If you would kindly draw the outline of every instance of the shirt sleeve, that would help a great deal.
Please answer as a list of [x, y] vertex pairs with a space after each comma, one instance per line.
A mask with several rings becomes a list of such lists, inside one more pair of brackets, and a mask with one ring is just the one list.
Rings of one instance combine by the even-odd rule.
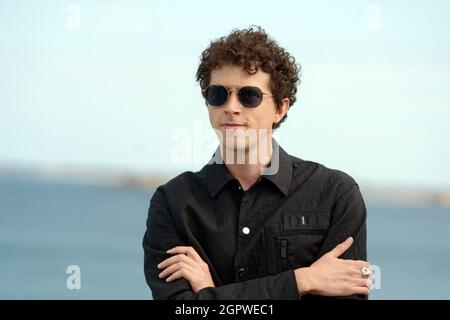
[[165, 251], [175, 246], [186, 245], [187, 242], [177, 230], [176, 224], [172, 215], [166, 198], [162, 189], [158, 188], [151, 199], [147, 221], [147, 229], [144, 235], [143, 241], [144, 257], [144, 272], [147, 283], [152, 291], [153, 299], [157, 300], [174, 299], [203, 300], [267, 300], [272, 299], [295, 300], [300, 299], [295, 277], [294, 271], [290, 270], [274, 275], [228, 284], [218, 287], [205, 288], [196, 293], [193, 292], [188, 281], [182, 278], [169, 283], [158, 277], [160, 271], [156, 265], [171, 255]]
[[[367, 212], [365, 204], [359, 188], [358, 184], [354, 183], [346, 187], [343, 192], [339, 194], [334, 202], [330, 226], [326, 236], [319, 250], [318, 259], [323, 255], [330, 251], [349, 237], [353, 237], [353, 245], [342, 255], [338, 258], [344, 259], [359, 260], [367, 261], [367, 250], [366, 239], [367, 235], [366, 228], [366, 222]], [[368, 297], [361, 295], [355, 295], [344, 297], [319, 297], [322, 299], [367, 299]], [[302, 298], [312, 298], [304, 296]], [[319, 296], [313, 296], [317, 298]]]

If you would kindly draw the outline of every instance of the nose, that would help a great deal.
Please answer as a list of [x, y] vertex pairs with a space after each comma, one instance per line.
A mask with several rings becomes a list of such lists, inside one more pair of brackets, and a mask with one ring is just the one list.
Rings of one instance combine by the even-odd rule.
[[239, 101], [237, 93], [235, 90], [230, 90], [230, 93], [228, 99], [225, 104], [224, 103], [223, 109], [226, 114], [238, 115], [241, 113], [241, 109], [242, 107]]

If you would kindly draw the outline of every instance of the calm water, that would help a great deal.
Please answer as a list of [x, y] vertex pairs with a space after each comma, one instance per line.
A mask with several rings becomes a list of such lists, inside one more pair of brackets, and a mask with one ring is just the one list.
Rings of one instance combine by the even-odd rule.
[[[57, 183], [17, 177], [0, 177], [0, 299], [151, 299], [143, 274], [143, 253], [141, 245], [151, 192], [133, 189]], [[372, 290], [371, 299], [450, 299], [450, 210], [437, 207], [404, 207], [373, 203], [366, 199], [368, 210], [368, 246], [370, 262], [381, 267], [381, 289]], [[66, 268], [70, 265], [78, 265], [81, 270], [81, 290], [68, 290], [66, 286]]]

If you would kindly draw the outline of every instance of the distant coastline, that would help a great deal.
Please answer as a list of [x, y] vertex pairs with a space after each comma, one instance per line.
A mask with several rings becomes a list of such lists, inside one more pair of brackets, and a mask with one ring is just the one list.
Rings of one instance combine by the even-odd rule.
[[400, 186], [362, 185], [361, 187], [361, 191], [366, 200], [375, 201], [379, 201], [396, 204], [403, 205], [426, 206], [438, 206], [448, 208], [450, 208], [450, 189], [432, 190], [428, 188], [424, 188], [405, 186]]
[[[150, 191], [167, 182], [173, 177], [166, 173], [144, 171], [138, 172], [134, 172], [123, 170], [99, 168], [41, 166], [37, 167], [8, 165], [10, 166], [0, 166], [0, 178], [5, 177], [28, 177], [41, 179], [49, 181], [111, 186], [118, 187], [142, 189]], [[427, 206], [437, 206], [450, 208], [450, 188], [434, 189], [420, 187], [384, 185], [379, 185], [360, 183], [361, 191], [366, 201], [371, 201], [391, 203], [402, 205]]]

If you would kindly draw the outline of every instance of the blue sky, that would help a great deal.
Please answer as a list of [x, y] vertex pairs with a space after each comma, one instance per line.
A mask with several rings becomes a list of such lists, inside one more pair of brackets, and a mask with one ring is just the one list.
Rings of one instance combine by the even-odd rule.
[[[450, 38], [449, 1], [410, 2], [406, 1], [295, 1], [278, 2], [252, 1], [228, 1], [221, 5], [207, 1], [52, 1], [2, 1], [0, 5], [0, 164], [47, 165], [77, 165], [172, 173], [201, 169], [203, 158], [181, 164], [172, 162], [175, 131], [191, 133], [192, 145], [202, 144], [205, 155], [213, 151], [215, 142], [203, 137], [209, 126], [207, 113], [194, 78], [200, 54], [210, 41], [237, 28], [260, 25], [296, 58], [303, 70], [297, 102], [289, 112], [289, 117], [277, 133], [278, 142], [291, 154], [345, 171], [361, 182], [443, 187], [450, 187]], [[74, 23], [74, 8], [79, 10], [79, 24]]]

